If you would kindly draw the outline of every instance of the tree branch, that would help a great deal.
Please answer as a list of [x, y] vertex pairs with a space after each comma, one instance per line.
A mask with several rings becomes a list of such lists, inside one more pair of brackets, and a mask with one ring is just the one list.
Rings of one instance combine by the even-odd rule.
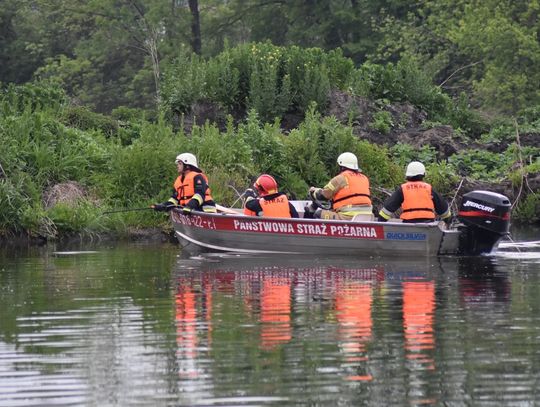
[[211, 31], [212, 35], [218, 34], [225, 28], [232, 25], [240, 20], [245, 17], [248, 13], [257, 8], [263, 7], [271, 5], [284, 5], [288, 3], [284, 0], [269, 0], [254, 4], [248, 7], [244, 7], [240, 13], [233, 15], [223, 23], [216, 26], [216, 29]]
[[459, 72], [463, 70], [476, 65], [482, 62], [483, 61], [477, 61], [459, 68], [456, 70], [451, 74], [442, 82], [439, 85], [439, 87], [441, 87], [455, 75]]

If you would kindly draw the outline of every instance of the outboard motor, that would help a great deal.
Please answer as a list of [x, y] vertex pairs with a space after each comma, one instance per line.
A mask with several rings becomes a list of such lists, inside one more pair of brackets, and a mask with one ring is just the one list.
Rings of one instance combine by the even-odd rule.
[[477, 255], [485, 253], [490, 253], [503, 236], [508, 235], [510, 224], [510, 213], [511, 205], [509, 199], [504, 195], [488, 191], [473, 191], [463, 195], [457, 218], [464, 224], [460, 231], [459, 253], [466, 255]]

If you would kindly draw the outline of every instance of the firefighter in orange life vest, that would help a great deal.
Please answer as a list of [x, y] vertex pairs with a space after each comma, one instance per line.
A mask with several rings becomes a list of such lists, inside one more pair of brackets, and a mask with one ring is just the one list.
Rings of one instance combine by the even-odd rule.
[[418, 223], [433, 222], [437, 216], [448, 224], [451, 219], [451, 213], [447, 202], [433, 189], [431, 185], [423, 181], [425, 174], [425, 166], [416, 160], [408, 164], [405, 175], [407, 181], [396, 189], [391, 196], [386, 199], [379, 213], [379, 221], [385, 221], [391, 218], [393, 213], [401, 207], [402, 211], [400, 218], [406, 223]]
[[337, 162], [340, 168], [339, 174], [333, 178], [322, 188], [311, 187], [309, 191], [310, 197], [315, 201], [332, 201], [332, 205], [331, 210], [322, 209], [316, 207], [315, 202], [305, 208], [304, 218], [311, 218], [350, 220], [356, 217], [356, 219], [368, 221], [374, 220], [372, 204], [370, 197], [370, 185], [368, 177], [363, 174], [359, 168], [357, 156], [350, 152], [344, 152], [337, 158]]
[[257, 178], [254, 184], [255, 191], [250, 188], [245, 191], [243, 195], [245, 200], [244, 205], [244, 214], [251, 216], [273, 217], [286, 218], [299, 218], [298, 213], [294, 207], [289, 201], [285, 193], [279, 192], [277, 183], [273, 177], [267, 174], [263, 174]]
[[170, 199], [166, 202], [152, 205], [151, 207], [157, 211], [167, 211], [177, 206], [181, 206], [184, 214], [190, 214], [192, 210], [214, 213], [216, 212], [215, 202], [213, 200], [206, 175], [199, 169], [195, 155], [188, 153], [182, 153], [176, 157], [175, 161], [179, 175], [174, 183], [173, 192]]

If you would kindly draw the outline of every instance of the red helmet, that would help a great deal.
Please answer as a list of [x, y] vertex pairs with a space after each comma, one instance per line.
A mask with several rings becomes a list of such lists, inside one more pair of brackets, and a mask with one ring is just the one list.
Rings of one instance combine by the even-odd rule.
[[267, 174], [261, 174], [254, 183], [254, 187], [258, 190], [261, 195], [266, 195], [276, 193], [278, 192], [278, 187], [277, 183], [273, 177]]

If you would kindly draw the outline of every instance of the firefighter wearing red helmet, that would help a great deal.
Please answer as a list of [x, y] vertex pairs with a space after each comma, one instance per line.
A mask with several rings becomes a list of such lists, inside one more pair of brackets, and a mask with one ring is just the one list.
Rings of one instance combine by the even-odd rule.
[[244, 214], [251, 216], [273, 217], [284, 218], [299, 218], [298, 213], [294, 207], [289, 201], [285, 193], [279, 192], [277, 183], [273, 177], [267, 174], [262, 174], [257, 179], [253, 185], [254, 189], [249, 188], [244, 193]]

